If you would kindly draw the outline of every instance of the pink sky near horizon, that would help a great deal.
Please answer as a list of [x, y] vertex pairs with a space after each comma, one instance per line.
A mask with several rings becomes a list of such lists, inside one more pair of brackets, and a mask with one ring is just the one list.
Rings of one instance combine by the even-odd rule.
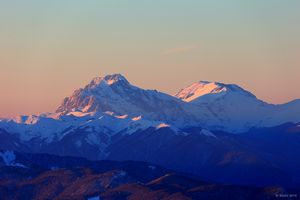
[[[12, 117], [18, 115], [38, 114], [48, 112], [53, 112], [60, 104], [64, 98], [71, 95], [74, 90], [85, 86], [94, 76], [83, 75], [85, 76], [79, 77], [74, 76], [65, 80], [65, 77], [56, 76], [55, 78], [49, 76], [49, 78], [42, 80], [30, 80], [22, 83], [15, 80], [7, 80], [7, 84], [14, 84], [9, 88], [10, 92], [5, 92], [6, 96], [2, 96], [0, 117]], [[163, 75], [137, 79], [131, 79], [136, 75], [125, 73], [126, 78], [133, 84], [146, 89], [158, 89], [158, 90], [172, 95], [192, 83], [202, 79], [201, 78], [188, 80], [187, 79], [179, 81], [181, 75], [171, 75], [164, 81], [162, 76]], [[295, 98], [293, 97], [287, 100], [286, 98], [282, 98], [282, 94], [288, 93], [288, 91], [280, 90], [280, 88], [275, 88], [270, 85], [263, 86], [257, 85], [252, 85], [252, 88], [261, 88], [262, 94], [257, 94], [257, 91], [251, 90], [251, 85], [238, 84], [253, 93], [259, 98], [271, 103], [284, 103], [297, 98], [296, 93], [295, 94]], [[271, 100], [265, 98], [271, 94], [273, 95]], [[264, 90], [268, 91], [268, 95], [264, 95]], [[159, 82], [155, 81], [156, 79], [163, 80]], [[176, 85], [177, 89], [174, 89], [173, 85]], [[277, 102], [273, 100], [277, 96]], [[182, 84], [175, 84], [174, 83], [178, 82]], [[6, 90], [8, 88], [6, 84], [5, 86]], [[1, 91], [3, 91], [3, 87], [1, 86]], [[150, 82], [152, 78], [154, 82]], [[14, 99], [10, 99], [13, 95]], [[104, 76], [106, 74], [100, 74]]]

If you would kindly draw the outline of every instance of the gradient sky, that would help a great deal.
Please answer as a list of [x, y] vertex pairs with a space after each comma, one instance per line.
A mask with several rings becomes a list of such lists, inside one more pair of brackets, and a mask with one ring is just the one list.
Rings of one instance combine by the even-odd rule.
[[204, 80], [238, 84], [255, 94], [259, 98], [272, 103], [282, 103], [300, 97], [300, 0], [294, 0], [185, 0], [49, 0], [0, 0], [0, 116], [10, 116], [20, 114], [30, 114], [53, 111], [65, 96], [69, 96], [74, 90], [87, 84], [92, 77], [113, 73], [122, 73], [134, 84], [144, 88], [155, 89], [172, 94], [195, 81]]

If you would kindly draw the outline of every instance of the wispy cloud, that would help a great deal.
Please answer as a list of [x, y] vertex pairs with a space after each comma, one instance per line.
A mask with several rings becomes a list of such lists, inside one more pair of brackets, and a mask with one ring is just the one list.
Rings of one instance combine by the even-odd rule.
[[189, 52], [197, 48], [199, 46], [195, 45], [184, 45], [186, 46], [182, 46], [174, 48], [168, 49], [162, 52], [161, 53], [162, 56], [176, 55], [184, 53]]

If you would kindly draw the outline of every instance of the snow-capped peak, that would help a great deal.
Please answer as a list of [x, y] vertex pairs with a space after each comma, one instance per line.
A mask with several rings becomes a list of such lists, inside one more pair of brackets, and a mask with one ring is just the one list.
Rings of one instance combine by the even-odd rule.
[[97, 77], [93, 79], [87, 87], [89, 88], [93, 88], [98, 86], [102, 84], [111, 85], [112, 85], [118, 82], [129, 84], [129, 83], [125, 77], [123, 75], [119, 74], [110, 74], [112, 75], [107, 75], [103, 77]]
[[[56, 112], [62, 115], [67, 115], [70, 113], [74, 113], [82, 115], [82, 113], [104, 113], [109, 112], [113, 113], [121, 118], [131, 118], [141, 116], [145, 119], [160, 121], [162, 119], [168, 123], [179, 123], [183, 124], [187, 121], [197, 121], [191, 119], [191, 115], [196, 115], [196, 113], [189, 113], [190, 108], [191, 106], [170, 95], [153, 90], [145, 90], [130, 84], [126, 79], [126, 78], [119, 74], [114, 74], [103, 77], [94, 78], [88, 85], [81, 89], [76, 90], [71, 96], [66, 98]], [[178, 113], [182, 113], [179, 116]]]
[[176, 97], [184, 101], [189, 102], [193, 101], [201, 97], [214, 94], [213, 96], [216, 97], [220, 97], [228, 93], [234, 93], [244, 95], [251, 97], [255, 97], [254, 95], [238, 86], [239, 85], [231, 84], [227, 84], [216, 82], [203, 81], [199, 81], [199, 82], [194, 83], [178, 92], [175, 96]]
[[[123, 92], [127, 89], [132, 87], [125, 77], [120, 74], [114, 74], [110, 75], [107, 75], [103, 77], [97, 77], [93, 79], [90, 83], [83, 88], [74, 91], [74, 93], [69, 97], [65, 98], [61, 106], [57, 109], [56, 113], [60, 113], [64, 115], [71, 112], [92, 112], [99, 111], [102, 107], [106, 109], [104, 111], [111, 111], [113, 110], [108, 110], [104, 107], [109, 107], [107, 102], [113, 99], [117, 100], [121, 98], [120, 96], [121, 92]], [[125, 113], [118, 113], [123, 115], [127, 113]]]

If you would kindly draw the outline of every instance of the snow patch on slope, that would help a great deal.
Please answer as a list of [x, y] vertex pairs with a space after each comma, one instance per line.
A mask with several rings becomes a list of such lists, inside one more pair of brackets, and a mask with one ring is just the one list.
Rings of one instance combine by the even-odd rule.
[[211, 137], [217, 138], [215, 134], [214, 135], [211, 131], [204, 129], [203, 128], [200, 132], [200, 134]]
[[157, 127], [156, 125], [156, 129], [165, 128], [170, 127], [170, 125], [165, 123], [163, 123], [159, 124]]
[[5, 165], [8, 166], [21, 167], [25, 168], [27, 167], [22, 164], [16, 162], [16, 156], [13, 151], [3, 151], [5, 152], [0, 152], [0, 157], [2, 157], [2, 159]]
[[216, 94], [218, 93], [225, 94], [223, 93], [227, 91], [227, 88], [215, 82], [200, 81], [200, 82], [193, 83], [193, 84], [184, 89], [183, 89], [175, 95], [178, 98], [184, 100], [182, 101], [190, 102], [196, 99], [197, 98], [207, 94]]

